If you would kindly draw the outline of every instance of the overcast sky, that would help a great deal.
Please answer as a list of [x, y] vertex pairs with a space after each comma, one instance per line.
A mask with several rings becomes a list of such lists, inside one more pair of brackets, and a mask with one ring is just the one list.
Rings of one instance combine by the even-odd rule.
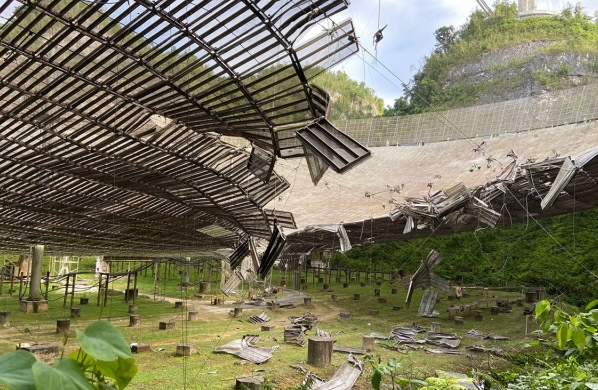
[[[421, 66], [423, 57], [433, 52], [435, 41], [433, 32], [440, 27], [452, 25], [458, 27], [465, 23], [468, 16], [478, 5], [477, 0], [380, 0], [380, 21], [378, 21], [379, 9], [379, 0], [351, 0], [348, 12], [334, 19], [341, 20], [347, 17], [352, 18], [361, 43], [373, 56], [377, 54], [378, 64], [368, 53], [361, 52], [333, 69], [348, 72], [352, 79], [365, 83], [376, 92], [377, 96], [382, 97], [387, 105], [393, 104], [394, 100], [402, 95], [401, 80], [407, 84], [414, 74]], [[556, 0], [536, 0], [537, 9], [556, 8], [560, 13], [560, 8], [568, 2]], [[590, 16], [598, 9], [598, 0], [581, 0], [581, 4]], [[379, 25], [381, 27], [388, 25], [383, 32], [384, 38], [374, 51], [373, 36]], [[487, 4], [492, 5], [494, 0], [486, 0]]]

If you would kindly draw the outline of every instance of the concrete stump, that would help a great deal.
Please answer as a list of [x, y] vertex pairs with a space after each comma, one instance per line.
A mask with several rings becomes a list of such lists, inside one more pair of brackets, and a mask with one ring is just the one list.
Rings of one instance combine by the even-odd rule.
[[192, 344], [187, 343], [185, 344], [186, 343], [177, 345], [175, 354], [177, 355], [175, 356], [189, 356], [196, 352], [196, 347]]
[[324, 282], [324, 278], [322, 277], [318, 277], [318, 283], [323, 283]]
[[19, 347], [18, 349], [26, 350], [33, 354], [37, 360], [43, 363], [48, 364], [53, 364], [55, 358], [59, 357], [59, 348], [58, 344], [36, 344], [31, 346], [23, 347]]
[[70, 319], [59, 319], [57, 320], [56, 333], [68, 334], [67, 333], [69, 332], [70, 328]]
[[379, 297], [380, 295], [380, 289], [374, 289], [374, 295], [375, 297]]
[[491, 313], [489, 314], [494, 315], [498, 315], [500, 312], [500, 310], [498, 306], [491, 306]]
[[373, 309], [369, 311], [369, 315], [372, 316], [377, 316], [379, 314], [379, 310], [373, 310]]
[[337, 294], [331, 294], [331, 300], [334, 302], [336, 302], [338, 298]]
[[333, 339], [330, 337], [321, 337], [316, 336], [308, 338], [308, 352], [307, 363], [314, 366], [319, 367], [326, 367], [330, 365], [332, 356], [333, 348]]
[[4, 324], [5, 323], [10, 322], [10, 316], [11, 312], [9, 311], [0, 311], [0, 324]]
[[436, 333], [440, 333], [441, 331], [441, 323], [437, 322], [432, 322], [431, 325], [431, 332]]
[[175, 301], [174, 306], [175, 308], [179, 309], [184, 307], [184, 302], [182, 301]]
[[133, 353], [137, 353], [146, 352], [151, 350], [151, 348], [150, 344], [136, 343], [135, 343], [131, 345], [131, 352]]
[[402, 308], [402, 306], [398, 305], [397, 306], [393, 306], [393, 311], [400, 311]]
[[137, 305], [135, 304], [130, 304], [128, 309], [128, 313], [136, 313], [138, 309]]
[[235, 390], [264, 390], [264, 378], [256, 376], [242, 376], [236, 378]]
[[310, 305], [312, 304], [311, 297], [304, 297], [304, 304], [306, 305]]
[[199, 292], [202, 293], [209, 293], [211, 289], [210, 287], [210, 283], [208, 282], [200, 282], [199, 287]]
[[242, 315], [243, 309], [244, 308], [239, 307], [235, 307], [233, 311], [233, 317], [238, 317]]
[[127, 301], [132, 300], [137, 297], [138, 297], [138, 289], [126, 289], [125, 292], [125, 300]]
[[20, 303], [20, 311], [27, 313], [40, 313], [48, 311], [48, 300], [21, 300]]
[[159, 329], [161, 330], [165, 330], [174, 329], [175, 327], [175, 322], [169, 321], [162, 321], [160, 322], [159, 323]]
[[360, 298], [360, 294], [356, 294], [358, 293], [354, 294], [354, 300], [359, 300]]
[[323, 286], [323, 290], [325, 291], [329, 290], [329, 286], [328, 284], [324, 284]]
[[189, 321], [193, 321], [197, 320], [198, 316], [198, 312], [196, 311], [190, 311], [189, 313], [188, 311], [188, 316], [187, 320]]
[[387, 299], [383, 297], [379, 297], [378, 300], [379, 303], [387, 303]]
[[274, 325], [261, 325], [261, 331], [271, 331], [275, 329], [277, 327]]
[[72, 307], [71, 309], [70, 318], [79, 318], [81, 314], [81, 309], [77, 307]]
[[533, 290], [535, 291], [527, 291], [525, 294], [525, 302], [528, 303], [533, 303], [537, 301], [537, 291]]
[[130, 315], [130, 318], [129, 327], [134, 327], [139, 325], [140, 323], [141, 316], [139, 315]]
[[464, 321], [462, 316], [455, 316], [454, 319], [454, 324], [457, 326], [463, 326]]
[[367, 286], [366, 285], [366, 282], [360, 282], [360, 286], [363, 287]]
[[368, 336], [364, 335], [363, 338], [362, 344], [362, 348], [367, 352], [374, 351], [375, 349], [375, 338], [372, 336]]
[[516, 301], [516, 305], [519, 307], [523, 307], [524, 305], [524, 299], [522, 298], [518, 298]]
[[343, 282], [343, 288], [348, 288], [348, 286], [349, 284], [345, 282], [344, 284]]
[[81, 297], [80, 300], [80, 305], [87, 305], [89, 302], [89, 298], [87, 297]]
[[394, 295], [398, 294], [398, 289], [396, 288], [392, 288], [391, 290], [391, 294]]
[[273, 311], [276, 311], [280, 309], [280, 304], [277, 302], [272, 302], [271, 307], [270, 305], [270, 309]]
[[475, 310], [474, 313], [474, 319], [477, 321], [483, 321], [483, 315], [481, 310]]

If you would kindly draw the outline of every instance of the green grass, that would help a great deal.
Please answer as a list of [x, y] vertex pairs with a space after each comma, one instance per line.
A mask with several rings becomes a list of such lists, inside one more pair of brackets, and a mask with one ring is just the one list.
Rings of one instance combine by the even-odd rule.
[[[406, 375], [422, 378], [432, 375], [436, 369], [445, 369], [468, 373], [473, 369], [486, 370], [506, 367], [510, 364], [504, 359], [485, 354], [473, 356], [465, 351], [464, 346], [475, 344], [498, 347], [514, 353], [520, 350], [527, 339], [525, 335], [525, 320], [521, 308], [513, 306], [513, 313], [490, 316], [489, 310], [483, 304], [484, 322], [473, 321], [473, 314], [464, 311], [465, 325], [456, 329], [452, 319], [447, 318], [446, 309], [451, 303], [444, 295], [436, 307], [441, 316], [433, 319], [417, 317], [417, 312], [422, 293], [420, 288], [415, 292], [410, 309], [404, 308], [405, 292], [400, 286], [397, 294], [391, 294], [393, 286], [388, 279], [379, 286], [369, 280], [363, 288], [356, 282], [345, 288], [332, 277], [331, 292], [323, 292], [321, 284], [311, 284], [312, 277], [308, 275], [308, 286], [304, 294], [312, 298], [313, 306], [307, 307], [300, 301], [294, 309], [281, 309], [275, 313], [262, 307], [244, 309], [243, 318], [234, 318], [228, 315], [234, 301], [245, 297], [250, 286], [246, 285], [239, 294], [226, 300], [226, 304], [218, 307], [210, 305], [207, 297], [197, 298], [198, 287], [184, 293], [190, 300], [187, 308], [175, 309], [173, 303], [140, 296], [136, 301], [141, 319], [140, 327], [129, 328], [128, 304], [121, 292], [111, 292], [105, 307], [96, 306], [97, 296], [90, 292], [85, 293], [91, 302], [82, 308], [81, 318], [72, 319], [69, 337], [73, 338], [75, 329], [83, 330], [89, 323], [100, 318], [107, 319], [119, 328], [129, 342], [150, 343], [153, 351], [134, 355], [140, 370], [128, 388], [135, 390], [184, 388], [189, 389], [232, 389], [237, 376], [260, 370], [259, 374], [266, 376], [276, 389], [296, 389], [304, 375], [289, 365], [300, 364], [324, 378], [329, 378], [347, 358], [346, 354], [334, 352], [332, 366], [321, 368], [306, 365], [307, 348], [283, 342], [283, 330], [290, 316], [300, 316], [310, 311], [321, 318], [318, 327], [331, 333], [339, 345], [361, 349], [362, 335], [372, 332], [387, 334], [393, 326], [410, 326], [413, 321], [428, 330], [433, 322], [440, 322], [444, 332], [455, 332], [461, 336], [474, 327], [479, 330], [509, 336], [511, 340], [487, 342], [463, 336], [460, 356], [433, 355], [418, 351], [402, 354], [378, 347], [373, 355], [385, 360], [394, 355], [403, 361]], [[63, 338], [55, 332], [56, 320], [69, 317], [70, 307], [62, 308], [62, 294], [53, 291], [50, 296], [50, 307], [47, 313], [33, 314], [19, 313], [17, 297], [2, 296], [0, 300], [0, 311], [11, 311], [11, 325], [0, 334], [0, 351], [5, 352], [14, 349], [16, 343], [48, 342], [61, 343]], [[211, 353], [214, 347], [242, 337], [245, 334], [261, 334], [260, 346], [279, 346], [271, 360], [260, 366], [245, 362], [232, 355]], [[273, 332], [262, 332], [259, 326], [246, 321], [246, 314], [259, 314], [263, 309], [272, 317], [270, 324], [277, 326]], [[471, 296], [460, 302], [468, 302], [495, 295], [514, 297], [518, 294], [481, 290], [472, 290]], [[196, 346], [198, 352], [187, 358], [173, 356], [177, 345], [188, 341]], [[354, 389], [370, 389], [371, 367], [367, 366]], [[140, 295], [153, 287], [153, 277], [148, 273], [148, 277], [140, 277], [138, 283]], [[170, 298], [181, 299], [181, 292], [176, 290], [177, 278], [173, 277], [166, 281], [166, 291], [174, 291]], [[191, 322], [185, 321], [186, 310], [199, 310], [200, 320]], [[175, 321], [175, 329], [166, 331], [157, 329], [159, 321]], [[379, 303], [374, 294], [374, 288], [379, 288], [387, 303]], [[353, 319], [344, 322], [337, 317], [340, 312], [352, 313]], [[69, 340], [66, 347], [67, 351], [76, 347], [76, 342]], [[121, 287], [126, 281], [121, 280], [110, 287]], [[380, 310], [377, 316], [370, 316], [370, 309]], [[395, 305], [404, 306], [402, 311], [392, 311]], [[354, 293], [362, 294], [360, 300], [353, 300]], [[271, 280], [278, 282], [281, 276], [276, 273]], [[331, 300], [332, 292], [338, 296], [336, 303]], [[74, 300], [77, 305], [82, 294], [78, 294]], [[535, 329], [536, 324], [530, 322], [530, 328]], [[288, 273], [285, 280], [292, 281]], [[307, 334], [314, 335], [315, 329]]]

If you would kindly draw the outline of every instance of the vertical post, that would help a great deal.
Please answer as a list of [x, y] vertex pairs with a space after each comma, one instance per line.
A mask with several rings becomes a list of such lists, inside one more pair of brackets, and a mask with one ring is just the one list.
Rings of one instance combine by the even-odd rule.
[[65, 290], [63, 301], [63, 308], [66, 308], [66, 304], [69, 288], [70, 275], [68, 273], [67, 276]]
[[136, 296], [138, 281], [138, 274], [136, 271], [134, 274], [134, 280], [133, 297], [133, 304], [137, 303], [136, 302]]
[[11, 296], [13, 295], [14, 287], [14, 275], [15, 269], [14, 264], [12, 267], [11, 265], [10, 280], [10, 286], [9, 295]]
[[23, 287], [23, 274], [24, 273], [20, 272], [19, 277], [19, 293], [18, 295], [20, 299], [23, 295], [22, 289]]
[[30, 300], [42, 300], [41, 287], [42, 268], [43, 262], [43, 257], [44, 245], [34, 245], [33, 250], [33, 258], [32, 262], [29, 295]]
[[106, 307], [107, 305], [108, 295], [108, 291], [110, 274], [107, 274], [106, 277], [104, 292], [104, 299], [103, 306]]
[[125, 302], [128, 302], [128, 296], [130, 289], [131, 278], [131, 274], [129, 272], [127, 275], [127, 284], [125, 292]]
[[100, 272], [98, 274], [99, 279], [98, 280], [98, 293], [97, 302], [97, 306], [100, 306], [100, 300], [102, 288], [102, 284], [103, 274], [104, 273]]
[[73, 274], [72, 284], [71, 293], [70, 307], [72, 308], [73, 306], [74, 297], [76, 281], [76, 274]]
[[[44, 293], [45, 299], [45, 300], [49, 300], [48, 299], [49, 281], [50, 271], [47, 271], [46, 274], [45, 291], [45, 295]], [[1, 293], [1, 288], [0, 290], [0, 295]]]
[[4, 279], [5, 275], [6, 267], [2, 266], [0, 270], [0, 297], [3, 293], [3, 289]]

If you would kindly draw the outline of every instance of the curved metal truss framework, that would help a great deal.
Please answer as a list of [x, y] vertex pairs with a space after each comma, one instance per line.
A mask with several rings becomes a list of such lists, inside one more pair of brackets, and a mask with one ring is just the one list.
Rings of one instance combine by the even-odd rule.
[[[283, 178], [268, 170], [262, 151], [278, 157], [301, 156], [306, 152], [295, 133], [325, 116], [328, 106], [328, 95], [308, 82], [311, 78], [357, 51], [357, 45], [350, 20], [299, 44], [310, 27], [346, 8], [344, 0], [280, 1], [214, 1], [148, 0], [116, 1], [43, 0], [37, 1], [0, 1], [0, 14], [12, 16], [0, 20], [0, 248], [18, 252], [33, 243], [45, 243], [47, 252], [71, 252], [159, 254], [188, 253], [207, 247], [234, 246], [242, 236], [269, 238], [275, 213], [262, 207], [290, 186]], [[250, 152], [220, 142], [220, 135], [244, 137], [262, 150], [260, 158], [250, 159]], [[267, 168], [250, 166], [261, 160]], [[287, 213], [283, 219], [293, 220]]]

